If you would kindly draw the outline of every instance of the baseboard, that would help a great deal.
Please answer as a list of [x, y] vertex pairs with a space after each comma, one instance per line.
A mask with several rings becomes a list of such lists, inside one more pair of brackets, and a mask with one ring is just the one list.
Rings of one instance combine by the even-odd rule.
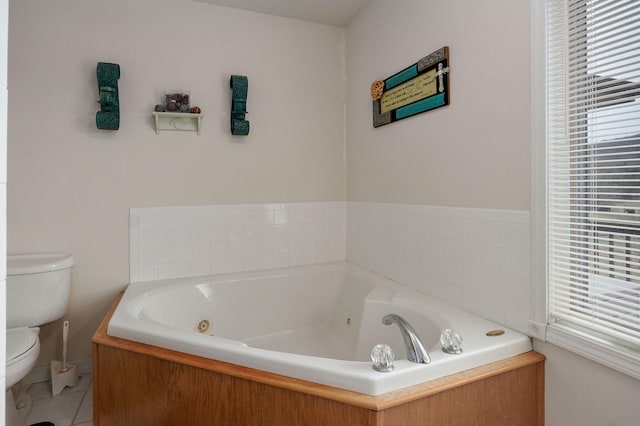
[[[25, 385], [36, 383], [51, 381], [51, 366], [41, 366], [35, 368], [22, 380], [22, 384]], [[80, 375], [92, 374], [92, 359], [81, 360], [68, 363], [76, 366]]]

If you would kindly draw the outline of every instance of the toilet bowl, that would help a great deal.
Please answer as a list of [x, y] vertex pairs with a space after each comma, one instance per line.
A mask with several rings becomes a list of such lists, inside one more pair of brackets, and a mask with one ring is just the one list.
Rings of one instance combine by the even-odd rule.
[[70, 272], [74, 262], [72, 255], [61, 253], [49, 253], [45, 254], [7, 255], [6, 312], [6, 426], [19, 425], [23, 423], [17, 410], [31, 402], [24, 392], [15, 397], [11, 388], [22, 380], [36, 365], [40, 351], [39, 326], [60, 319], [67, 311], [70, 289]]
[[31, 371], [36, 364], [40, 351], [40, 344], [38, 336], [39, 328], [20, 327], [18, 328], [7, 329], [6, 340], [6, 387], [10, 388], [17, 383]]
[[10, 389], [32, 370], [36, 364], [40, 351], [40, 344], [38, 336], [39, 328], [20, 327], [7, 330], [6, 339], [6, 395], [5, 399], [6, 415], [6, 425], [9, 426], [21, 424], [21, 419], [18, 413], [18, 409], [26, 408], [31, 402], [27, 395], [17, 391], [18, 399], [15, 398], [14, 392]]

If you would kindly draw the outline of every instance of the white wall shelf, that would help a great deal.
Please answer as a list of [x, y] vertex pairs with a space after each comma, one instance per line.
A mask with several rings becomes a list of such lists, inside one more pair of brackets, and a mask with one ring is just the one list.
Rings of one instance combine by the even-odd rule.
[[195, 131], [199, 136], [203, 114], [166, 112], [152, 112], [155, 119], [156, 135], [161, 131]]

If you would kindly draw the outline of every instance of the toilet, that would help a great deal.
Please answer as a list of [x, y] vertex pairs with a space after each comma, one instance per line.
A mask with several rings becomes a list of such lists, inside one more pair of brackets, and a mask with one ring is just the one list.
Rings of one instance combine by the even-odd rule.
[[70, 254], [60, 253], [7, 255], [6, 309], [6, 426], [23, 424], [16, 406], [23, 407], [31, 403], [25, 393], [15, 396], [11, 388], [20, 381], [35, 367], [40, 351], [39, 326], [59, 319], [66, 313], [70, 290], [70, 275], [74, 260]]

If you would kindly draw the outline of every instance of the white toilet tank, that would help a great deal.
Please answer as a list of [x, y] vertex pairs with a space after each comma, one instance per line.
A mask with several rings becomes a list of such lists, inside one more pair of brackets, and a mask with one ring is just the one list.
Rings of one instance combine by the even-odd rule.
[[74, 261], [72, 255], [63, 253], [47, 253], [43, 254], [23, 254], [7, 255], [6, 303], [7, 307], [6, 328], [20, 327], [33, 327], [48, 323], [61, 318], [67, 310], [70, 291], [70, 274]]

